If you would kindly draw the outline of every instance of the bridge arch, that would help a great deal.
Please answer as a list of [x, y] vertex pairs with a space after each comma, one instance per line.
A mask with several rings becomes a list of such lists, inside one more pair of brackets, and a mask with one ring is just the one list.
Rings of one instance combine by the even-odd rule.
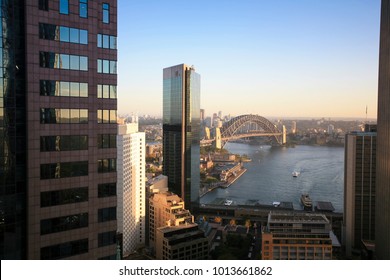
[[220, 130], [221, 134], [221, 138], [225, 143], [235, 136], [241, 127], [248, 123], [255, 123], [261, 127], [264, 131], [263, 136], [267, 136], [273, 137], [276, 142], [280, 145], [284, 145], [283, 138], [283, 133], [271, 122], [267, 119], [261, 116], [257, 115], [247, 114], [249, 115], [243, 115], [235, 117], [228, 121], [224, 123]]

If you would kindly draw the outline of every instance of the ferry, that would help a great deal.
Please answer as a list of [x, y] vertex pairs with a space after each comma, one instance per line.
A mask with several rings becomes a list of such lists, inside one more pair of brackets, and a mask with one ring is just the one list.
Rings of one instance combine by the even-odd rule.
[[230, 206], [233, 202], [233, 200], [230, 200], [226, 199], [224, 203], [225, 206]]
[[300, 174], [301, 173], [297, 171], [293, 171], [295, 172], [292, 172], [292, 176], [294, 177], [298, 177]]
[[303, 204], [304, 208], [310, 208], [311, 210], [312, 206], [312, 201], [308, 194], [302, 194], [301, 197], [301, 203]]

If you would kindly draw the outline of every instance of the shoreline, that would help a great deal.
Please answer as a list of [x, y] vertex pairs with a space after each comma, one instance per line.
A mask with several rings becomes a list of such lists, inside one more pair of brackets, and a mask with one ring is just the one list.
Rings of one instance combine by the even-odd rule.
[[216, 185], [211, 187], [210, 187], [199, 196], [200, 198], [207, 194], [208, 193], [212, 191], [213, 191], [218, 188], [222, 188], [225, 189], [229, 187], [243, 175], [247, 170], [246, 168], [242, 168], [238, 174], [231, 180], [227, 180], [229, 181], [221, 185], [222, 182], [216, 183]]

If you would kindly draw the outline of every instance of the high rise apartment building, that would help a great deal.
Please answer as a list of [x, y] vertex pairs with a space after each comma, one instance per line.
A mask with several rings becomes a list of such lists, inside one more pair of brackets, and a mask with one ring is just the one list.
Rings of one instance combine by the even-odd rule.
[[389, 74], [390, 68], [390, 0], [382, 0], [381, 13], [380, 39], [379, 62], [378, 98], [377, 139], [377, 168], [376, 199], [376, 220], [375, 224], [376, 256], [379, 259], [390, 259], [390, 78]]
[[328, 219], [323, 214], [297, 213], [288, 212], [282, 213], [270, 212], [268, 216], [268, 222], [266, 227], [262, 234], [262, 259], [269, 260], [332, 260], [332, 242], [330, 234], [331, 230], [331, 225]]
[[123, 236], [123, 255], [125, 256], [131, 253], [139, 247], [145, 245], [145, 154], [145, 132], [138, 132], [138, 123], [130, 123], [126, 124], [118, 125], [117, 148], [117, 195], [118, 199], [117, 212], [118, 230]]
[[364, 131], [366, 132], [355, 132], [346, 134], [345, 143], [345, 152], [344, 185], [344, 242], [347, 256], [351, 257], [354, 250], [359, 254], [363, 247], [363, 241], [368, 241], [373, 242], [375, 239], [375, 202], [376, 198], [375, 194], [376, 188], [376, 151], [377, 132]]
[[0, 79], [0, 210], [1, 216], [0, 259], [98, 259], [115, 258], [116, 250], [115, 238], [117, 229], [116, 213], [117, 199], [112, 193], [116, 185], [116, 141], [117, 127], [116, 123], [117, 97], [116, 93], [117, 75], [117, 0], [94, 1], [80, 0], [27, 1], [16, 0], [12, 1], [0, 1], [1, 10]]
[[169, 190], [178, 195], [183, 199], [187, 208], [190, 209], [199, 205], [200, 173], [200, 75], [192, 67], [182, 64], [163, 69], [163, 174], [168, 176], [168, 184]]

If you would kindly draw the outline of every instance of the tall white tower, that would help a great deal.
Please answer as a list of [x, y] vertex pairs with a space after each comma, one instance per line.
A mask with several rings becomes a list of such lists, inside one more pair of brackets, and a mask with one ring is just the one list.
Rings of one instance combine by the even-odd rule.
[[118, 125], [117, 150], [117, 194], [118, 202], [117, 211], [118, 231], [123, 234], [123, 255], [125, 256], [132, 252], [140, 246], [145, 244], [145, 132], [138, 132], [138, 123], [131, 123], [129, 124]]

